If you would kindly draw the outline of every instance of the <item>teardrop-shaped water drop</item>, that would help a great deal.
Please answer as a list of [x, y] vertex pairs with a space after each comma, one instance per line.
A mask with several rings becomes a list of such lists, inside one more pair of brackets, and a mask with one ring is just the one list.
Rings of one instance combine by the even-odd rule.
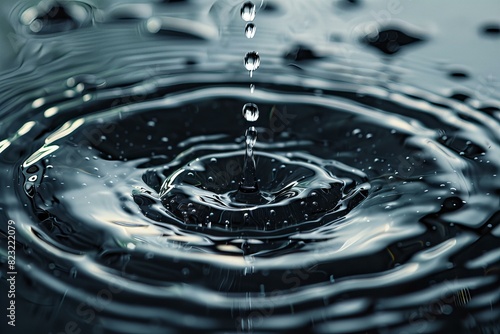
[[253, 51], [247, 53], [244, 58], [244, 65], [247, 70], [251, 73], [259, 68], [260, 64], [260, 57], [257, 52]]
[[253, 21], [256, 15], [256, 7], [252, 2], [248, 1], [243, 4], [241, 8], [241, 16], [243, 20], [249, 22], [249, 21]]
[[[254, 146], [255, 146], [257, 138], [257, 132], [256, 128], [252, 126], [253, 127], [248, 128], [245, 134], [246, 138], [246, 143], [248, 146], [248, 150], [252, 151]], [[257, 106], [255, 105], [254, 105], [255, 107]]]
[[256, 121], [259, 117], [259, 110], [256, 104], [250, 103], [248, 103], [243, 106], [242, 113], [244, 117], [247, 121], [252, 122]]
[[252, 23], [247, 23], [246, 27], [245, 28], [245, 33], [246, 37], [250, 39], [254, 37], [256, 32], [256, 26]]

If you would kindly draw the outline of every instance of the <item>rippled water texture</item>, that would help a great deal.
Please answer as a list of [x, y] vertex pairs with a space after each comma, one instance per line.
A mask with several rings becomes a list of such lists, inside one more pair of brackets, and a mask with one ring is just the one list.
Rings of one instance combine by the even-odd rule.
[[[500, 3], [496, 1], [284, 1], [255, 1], [256, 13], [240, 10], [243, 2], [230, 0], [86, 1], [3, 1], [0, 44], [0, 224], [2, 308], [1, 333], [500, 333], [500, 83]], [[7, 325], [7, 222], [12, 219], [16, 227], [16, 328]], [[247, 140], [244, 135], [249, 126], [255, 126], [254, 169], [244, 160]], [[255, 189], [241, 186], [255, 181]]]

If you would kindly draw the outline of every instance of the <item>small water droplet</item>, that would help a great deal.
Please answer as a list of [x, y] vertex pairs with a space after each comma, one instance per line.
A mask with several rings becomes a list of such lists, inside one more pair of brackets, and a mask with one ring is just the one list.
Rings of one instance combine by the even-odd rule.
[[250, 127], [246, 132], [246, 144], [252, 149], [254, 146], [256, 142], [257, 138], [257, 131], [255, 127]]
[[253, 94], [255, 89], [255, 85], [254, 84], [250, 84], [250, 93]]
[[255, 51], [253, 51], [247, 53], [244, 58], [244, 65], [247, 70], [250, 71], [250, 76], [252, 76], [252, 72], [258, 69], [260, 65], [260, 58], [259, 54]]
[[37, 18], [38, 14], [38, 9], [35, 7], [31, 7], [29, 8], [23, 12], [20, 19], [22, 24], [27, 25], [28, 25], [34, 21]]
[[35, 33], [40, 32], [42, 30], [43, 26], [42, 21], [38, 20], [40, 19], [35, 19], [29, 26], [30, 30]]
[[452, 306], [448, 305], [447, 306], [446, 304], [441, 306], [441, 310], [443, 314], [447, 315], [451, 314], [453, 310]]
[[248, 103], [243, 106], [242, 113], [244, 117], [247, 121], [252, 122], [256, 121], [259, 117], [259, 111], [258, 106], [252, 103]]
[[161, 30], [162, 26], [162, 22], [160, 18], [154, 17], [147, 20], [146, 26], [147, 30], [151, 33], [157, 33]]
[[248, 1], [243, 4], [241, 8], [241, 16], [243, 20], [249, 22], [249, 21], [253, 21], [256, 15], [256, 7], [252, 2]]
[[256, 32], [256, 26], [252, 23], [248, 23], [245, 28], [245, 36], [250, 39], [254, 37]]

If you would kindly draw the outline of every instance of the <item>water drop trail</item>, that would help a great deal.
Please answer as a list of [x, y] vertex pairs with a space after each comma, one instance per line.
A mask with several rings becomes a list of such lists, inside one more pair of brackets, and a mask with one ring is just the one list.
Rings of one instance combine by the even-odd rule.
[[[244, 160], [243, 175], [236, 199], [238, 201], [248, 203], [253, 200], [245, 194], [252, 193], [258, 195], [258, 188], [256, 174], [256, 165], [253, 152], [253, 149], [257, 139], [257, 131], [255, 127], [251, 126], [247, 130], [245, 134], [246, 147]], [[255, 5], [251, 2], [245, 2], [241, 9], [241, 16], [244, 21], [248, 22], [245, 27], [245, 36], [250, 39], [254, 37], [256, 30], [256, 26], [251, 21], [255, 20], [256, 12]], [[244, 58], [244, 66], [249, 72], [250, 77], [252, 78], [253, 72], [259, 68], [260, 64], [260, 57], [256, 51], [252, 51], [247, 53]], [[256, 104], [251, 103], [247, 103], [243, 106], [242, 113], [245, 119], [250, 122], [254, 122], [258, 120], [259, 114], [259, 110]], [[255, 85], [251, 83], [250, 88], [251, 95], [254, 91]]]

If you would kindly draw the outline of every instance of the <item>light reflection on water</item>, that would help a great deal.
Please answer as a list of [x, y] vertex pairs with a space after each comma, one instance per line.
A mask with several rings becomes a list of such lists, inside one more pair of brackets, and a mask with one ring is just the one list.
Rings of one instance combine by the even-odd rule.
[[[406, 2], [316, 1], [306, 2], [265, 1], [257, 6], [255, 38], [248, 39], [240, 12], [242, 1], [190, 1], [112, 2], [2, 2], [3, 13], [0, 64], [0, 188], [0, 219], [16, 221], [16, 279], [17, 331], [46, 333], [81, 329], [84, 333], [253, 332], [356, 333], [498, 332], [500, 314], [498, 290], [500, 259], [498, 248], [500, 180], [498, 68], [494, 56], [498, 51], [498, 4], [495, 0], [472, 4]], [[215, 199], [238, 187], [243, 163], [244, 131], [248, 126], [240, 111], [247, 101], [258, 104], [256, 159], [262, 189], [280, 188], [305, 176], [304, 187], [292, 186], [281, 206], [253, 206], [228, 216], [208, 206], [176, 198], [172, 204], [161, 197], [163, 184], [184, 169], [193, 168], [193, 179], [186, 179], [193, 194], [216, 191]], [[262, 62], [251, 80], [242, 64], [243, 55], [257, 49]], [[2, 277], [6, 277], [6, 247], [1, 246]], [[12, 331], [2, 320], [2, 333]]]

